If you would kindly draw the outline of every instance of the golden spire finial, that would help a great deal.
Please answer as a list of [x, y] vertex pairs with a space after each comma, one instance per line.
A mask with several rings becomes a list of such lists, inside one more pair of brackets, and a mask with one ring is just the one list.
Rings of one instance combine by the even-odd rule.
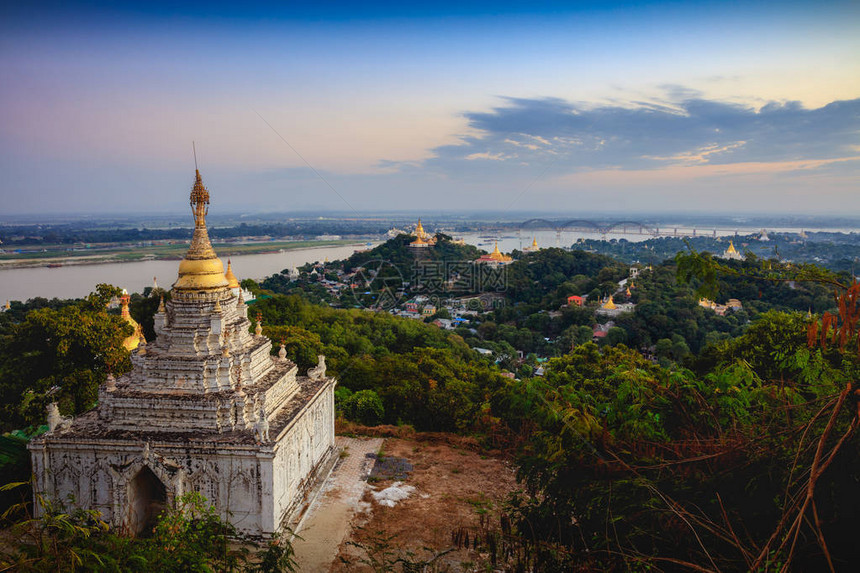
[[208, 235], [205, 218], [208, 212], [209, 198], [209, 193], [203, 184], [199, 170], [195, 170], [195, 180], [190, 197], [190, 202], [195, 222], [194, 232], [188, 252], [179, 267], [179, 278], [173, 286], [177, 290], [199, 291], [226, 288], [228, 284], [222, 263], [213, 250]]
[[536, 236], [534, 236], [533, 240], [532, 247], [538, 247], [538, 244], [536, 240]]
[[208, 213], [209, 197], [209, 193], [203, 184], [199, 170], [195, 169], [196, 174], [195, 181], [190, 196], [190, 203], [195, 222], [195, 226], [205, 226], [205, 217]]

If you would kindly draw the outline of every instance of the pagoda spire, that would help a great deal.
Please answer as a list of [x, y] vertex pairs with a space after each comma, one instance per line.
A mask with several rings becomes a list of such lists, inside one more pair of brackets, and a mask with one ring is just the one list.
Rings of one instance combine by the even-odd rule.
[[121, 303], [121, 316], [123, 320], [133, 328], [133, 333], [123, 340], [123, 346], [130, 351], [138, 347], [140, 343], [144, 340], [141, 326], [134, 319], [131, 315], [129, 307], [130, 297], [127, 290], [123, 289], [120, 299]]
[[199, 170], [195, 169], [195, 181], [190, 194], [190, 204], [195, 224], [194, 232], [188, 252], [179, 267], [179, 278], [173, 285], [175, 289], [184, 290], [208, 290], [228, 287], [228, 281], [224, 273], [223, 263], [218, 258], [210, 242], [205, 218], [208, 213], [210, 198], [209, 192], [204, 185]]
[[195, 222], [195, 227], [201, 226], [205, 228], [205, 216], [208, 215], [209, 197], [209, 193], [203, 184], [199, 170], [196, 168], [196, 178], [190, 196], [190, 203], [192, 212]]
[[240, 284], [237, 278], [232, 270], [231, 264], [231, 260], [228, 258], [227, 272], [226, 270], [225, 276], [228, 282], [228, 286], [232, 289], [237, 289], [241, 288]]

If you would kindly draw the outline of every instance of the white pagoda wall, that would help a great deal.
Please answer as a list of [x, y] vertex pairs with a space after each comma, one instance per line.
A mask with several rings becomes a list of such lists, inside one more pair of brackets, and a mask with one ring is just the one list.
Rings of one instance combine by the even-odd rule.
[[99, 510], [105, 521], [119, 527], [128, 527], [133, 530], [134, 500], [130, 499], [129, 484], [146, 465], [166, 487], [168, 505], [186, 492], [198, 491], [227, 519], [240, 530], [249, 534], [266, 535], [277, 531], [301, 505], [308, 490], [318, 477], [319, 470], [335, 454], [334, 425], [334, 397], [332, 384], [314, 398], [272, 443], [239, 445], [221, 443], [191, 447], [171, 442], [152, 441], [148, 444], [106, 439], [87, 440], [78, 438], [52, 439], [47, 448], [42, 443], [32, 446], [33, 471], [37, 477], [36, 490], [50, 499], [60, 501], [67, 505]]
[[319, 466], [325, 463], [329, 457], [335, 453], [335, 414], [333, 385], [330, 391], [319, 394], [313, 402], [309, 404], [305, 414], [285, 429], [283, 437], [277, 441], [274, 452], [273, 467], [274, 488], [273, 503], [274, 515], [278, 517], [277, 528], [283, 525], [282, 521], [294, 512], [314, 480], [318, 478]]

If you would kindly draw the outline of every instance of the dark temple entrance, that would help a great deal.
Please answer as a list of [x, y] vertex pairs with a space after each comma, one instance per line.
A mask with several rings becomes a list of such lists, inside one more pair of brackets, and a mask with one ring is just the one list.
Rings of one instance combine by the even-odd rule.
[[129, 484], [129, 527], [132, 534], [145, 536], [150, 534], [157, 521], [158, 516], [166, 507], [167, 498], [165, 486], [149, 467], [144, 466]]

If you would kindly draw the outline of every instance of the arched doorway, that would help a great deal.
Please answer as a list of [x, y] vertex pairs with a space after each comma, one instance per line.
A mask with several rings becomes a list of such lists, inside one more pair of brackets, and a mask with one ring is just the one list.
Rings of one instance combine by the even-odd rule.
[[148, 535], [152, 530], [160, 514], [166, 507], [167, 498], [165, 486], [149, 467], [144, 466], [129, 484], [129, 505], [128, 522], [129, 528], [134, 535]]

